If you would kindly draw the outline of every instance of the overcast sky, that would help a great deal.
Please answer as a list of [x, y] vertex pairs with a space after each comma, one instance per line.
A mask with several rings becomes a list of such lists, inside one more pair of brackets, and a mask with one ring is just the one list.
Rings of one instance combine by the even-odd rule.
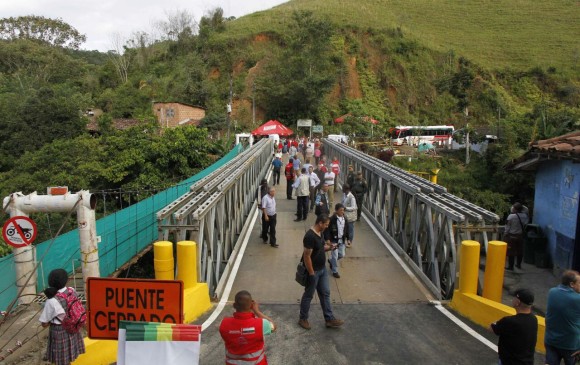
[[166, 14], [186, 10], [198, 20], [209, 11], [220, 6], [224, 11], [225, 17], [233, 16], [238, 17], [258, 11], [265, 10], [288, 1], [285, 0], [138, 0], [4, 0], [0, 0], [0, 18], [30, 15], [36, 15], [51, 18], [60, 18], [65, 22], [71, 25], [87, 37], [87, 41], [82, 45], [82, 49], [105, 51], [113, 48], [111, 38], [114, 33], [118, 33], [124, 37], [128, 37], [135, 31], [145, 31], [151, 34], [154, 22], [167, 19]]

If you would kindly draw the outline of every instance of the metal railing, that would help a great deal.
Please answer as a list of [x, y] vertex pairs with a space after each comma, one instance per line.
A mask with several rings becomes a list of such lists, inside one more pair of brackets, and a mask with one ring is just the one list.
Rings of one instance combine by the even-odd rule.
[[256, 195], [260, 180], [265, 177], [273, 159], [273, 147], [271, 139], [263, 139], [220, 168], [191, 186], [190, 191], [177, 199], [157, 213], [159, 240], [171, 241], [192, 240], [198, 243], [198, 281], [208, 283], [211, 297], [221, 296], [221, 286], [229, 273], [229, 262], [235, 258], [233, 254], [243, 231], [248, 217], [256, 203]]
[[458, 246], [463, 239], [478, 239], [487, 250], [488, 235], [497, 238], [499, 216], [480, 207], [448, 193], [447, 189], [359, 151], [334, 141], [325, 139], [324, 143], [325, 153], [329, 158], [338, 157], [342, 172], [351, 163], [356, 171], [361, 171], [368, 184], [368, 192], [361, 207], [372, 223], [438, 299], [451, 299], [455, 285], [458, 266]]

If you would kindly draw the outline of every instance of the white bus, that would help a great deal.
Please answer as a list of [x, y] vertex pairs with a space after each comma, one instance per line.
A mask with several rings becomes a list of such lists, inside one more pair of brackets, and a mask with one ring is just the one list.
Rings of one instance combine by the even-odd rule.
[[454, 132], [454, 127], [451, 125], [439, 125], [437, 126], [398, 126], [390, 129], [389, 132], [392, 144], [398, 146], [404, 145], [417, 146], [423, 143], [430, 143], [436, 146], [450, 145], [452, 141], [452, 136]]

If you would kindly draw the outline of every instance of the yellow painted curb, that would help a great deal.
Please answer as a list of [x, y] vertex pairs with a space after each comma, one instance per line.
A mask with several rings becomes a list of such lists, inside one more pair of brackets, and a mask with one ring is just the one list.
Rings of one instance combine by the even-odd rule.
[[[454, 310], [478, 324], [486, 328], [492, 323], [506, 316], [517, 314], [515, 309], [511, 307], [482, 297], [475, 294], [465, 293], [455, 290], [450, 306]], [[537, 352], [545, 353], [544, 341], [545, 329], [545, 318], [540, 316], [536, 316], [538, 320], [538, 328], [536, 348]]]

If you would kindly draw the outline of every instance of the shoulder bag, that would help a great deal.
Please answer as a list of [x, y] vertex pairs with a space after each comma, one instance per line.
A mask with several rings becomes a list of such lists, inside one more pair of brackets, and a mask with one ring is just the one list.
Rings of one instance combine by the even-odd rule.
[[297, 266], [297, 268], [295, 276], [295, 281], [302, 286], [306, 286], [309, 274], [304, 264], [303, 259], [301, 259]]

